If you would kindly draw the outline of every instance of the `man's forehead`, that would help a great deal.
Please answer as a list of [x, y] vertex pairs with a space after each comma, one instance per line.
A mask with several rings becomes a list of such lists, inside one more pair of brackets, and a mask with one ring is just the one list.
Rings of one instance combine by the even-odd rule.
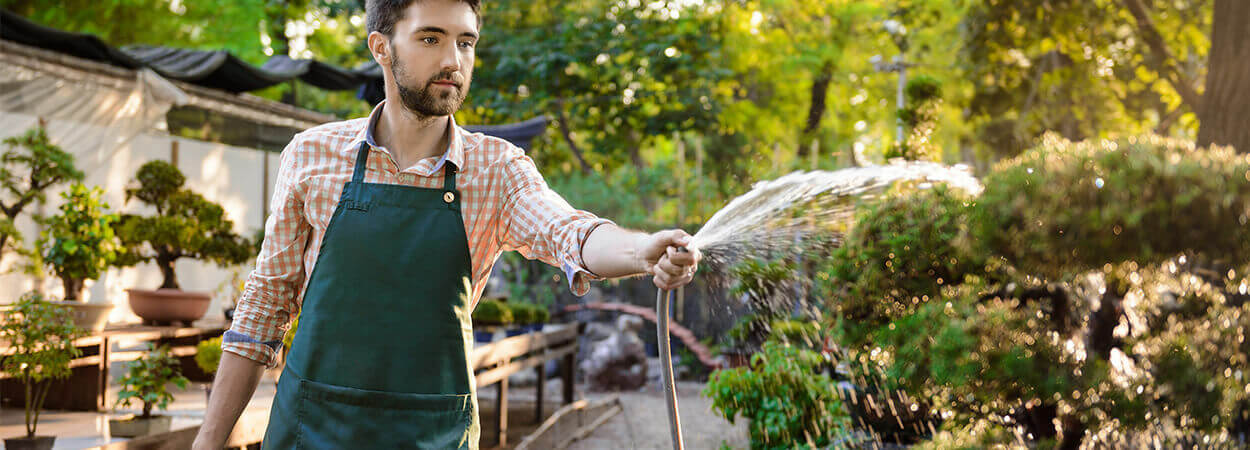
[[444, 30], [449, 34], [456, 35], [466, 32], [477, 34], [478, 30], [477, 24], [478, 20], [477, 16], [466, 2], [451, 0], [418, 0], [409, 5], [404, 14], [396, 24], [397, 31], [411, 32], [423, 29], [436, 28]]

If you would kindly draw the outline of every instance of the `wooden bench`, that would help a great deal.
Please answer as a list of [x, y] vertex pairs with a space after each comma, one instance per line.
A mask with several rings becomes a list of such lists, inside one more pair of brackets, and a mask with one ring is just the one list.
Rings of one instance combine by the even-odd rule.
[[496, 384], [497, 393], [495, 413], [495, 429], [491, 430], [497, 446], [503, 446], [507, 444], [508, 376], [533, 367], [537, 373], [535, 412], [536, 419], [542, 421], [544, 392], [546, 381], [546, 365], [548, 361], [561, 360], [561, 373], [564, 404], [573, 403], [575, 378], [575, 362], [579, 337], [582, 332], [582, 324], [565, 324], [561, 325], [548, 325], [546, 330], [507, 338], [495, 342], [476, 345], [469, 359], [475, 373], [477, 390]]

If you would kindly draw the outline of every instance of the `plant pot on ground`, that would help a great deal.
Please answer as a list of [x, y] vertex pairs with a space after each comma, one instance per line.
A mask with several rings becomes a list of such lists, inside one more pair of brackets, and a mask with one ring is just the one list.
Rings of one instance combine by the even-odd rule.
[[142, 404], [142, 413], [121, 418], [109, 419], [110, 435], [116, 437], [134, 437], [169, 432], [170, 418], [151, 414], [154, 409], [165, 409], [174, 398], [167, 388], [170, 383], [184, 389], [189, 381], [179, 373], [179, 365], [177, 359], [169, 355], [167, 348], [161, 347], [149, 351], [138, 359], [130, 363], [126, 375], [122, 377], [117, 401], [114, 406], [130, 406], [135, 399]]
[[51, 448], [54, 438], [36, 436], [36, 430], [42, 405], [48, 394], [53, 380], [67, 378], [71, 373], [69, 363], [81, 353], [74, 344], [74, 340], [84, 334], [83, 330], [73, 325], [67, 311], [63, 308], [49, 304], [37, 293], [31, 292], [24, 295], [10, 308], [3, 312], [3, 322], [0, 326], [0, 340], [6, 341], [12, 353], [3, 359], [0, 368], [10, 378], [21, 381], [25, 386], [25, 437], [5, 438], [5, 448]]
[[222, 207], [183, 187], [186, 177], [170, 163], [158, 160], [148, 162], [141, 167], [126, 194], [127, 200], [135, 198], [155, 209], [156, 215], [148, 217], [126, 214], [114, 225], [124, 249], [114, 264], [125, 267], [153, 261], [161, 271], [163, 281], [158, 290], [128, 289], [132, 310], [148, 323], [161, 324], [176, 322], [189, 323], [203, 316], [211, 299], [210, 294], [181, 291], [174, 268], [175, 262], [182, 257], [209, 261], [223, 267], [244, 262], [256, 251], [254, 244], [233, 231], [233, 223], [226, 218]]
[[65, 202], [59, 207], [59, 213], [42, 221], [46, 228], [39, 241], [43, 263], [51, 267], [56, 275], [61, 279], [65, 294], [65, 302], [57, 302], [70, 310], [77, 326], [93, 331], [98, 331], [104, 328], [113, 305], [96, 303], [88, 304], [81, 300], [85, 281], [97, 279], [114, 261], [120, 245], [114, 234], [112, 226], [118, 219], [118, 215], [106, 213], [108, 204], [100, 200], [103, 192], [100, 188], [89, 188], [78, 182], [61, 194]]

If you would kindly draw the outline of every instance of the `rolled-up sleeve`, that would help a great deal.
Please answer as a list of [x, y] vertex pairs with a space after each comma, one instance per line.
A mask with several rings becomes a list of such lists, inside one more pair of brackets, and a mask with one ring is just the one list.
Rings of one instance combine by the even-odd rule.
[[277, 352], [294, 314], [298, 312], [296, 296], [303, 279], [302, 257], [311, 228], [303, 213], [303, 193], [299, 176], [300, 150], [297, 137], [283, 152], [271, 204], [270, 214], [266, 222], [264, 240], [254, 269], [248, 276], [241, 296], [237, 301], [231, 327], [223, 337], [222, 349], [253, 360], [272, 368], [277, 362]]
[[516, 250], [529, 259], [537, 259], [563, 270], [569, 282], [570, 290], [580, 297], [589, 291], [589, 281], [601, 279], [587, 268], [581, 253], [586, 240], [596, 227], [612, 221], [600, 218], [591, 213], [573, 208], [564, 198], [549, 188], [531, 159], [515, 146], [507, 151], [501, 160], [499, 169], [504, 171], [502, 187], [504, 196], [500, 213], [499, 238], [504, 250]]

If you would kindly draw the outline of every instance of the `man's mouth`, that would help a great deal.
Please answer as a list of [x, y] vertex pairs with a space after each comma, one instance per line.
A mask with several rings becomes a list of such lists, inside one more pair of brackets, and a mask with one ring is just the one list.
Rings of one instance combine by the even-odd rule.
[[452, 87], [459, 87], [459, 84], [452, 81], [446, 80], [442, 80], [440, 81], [434, 81], [432, 84], [447, 86]]

